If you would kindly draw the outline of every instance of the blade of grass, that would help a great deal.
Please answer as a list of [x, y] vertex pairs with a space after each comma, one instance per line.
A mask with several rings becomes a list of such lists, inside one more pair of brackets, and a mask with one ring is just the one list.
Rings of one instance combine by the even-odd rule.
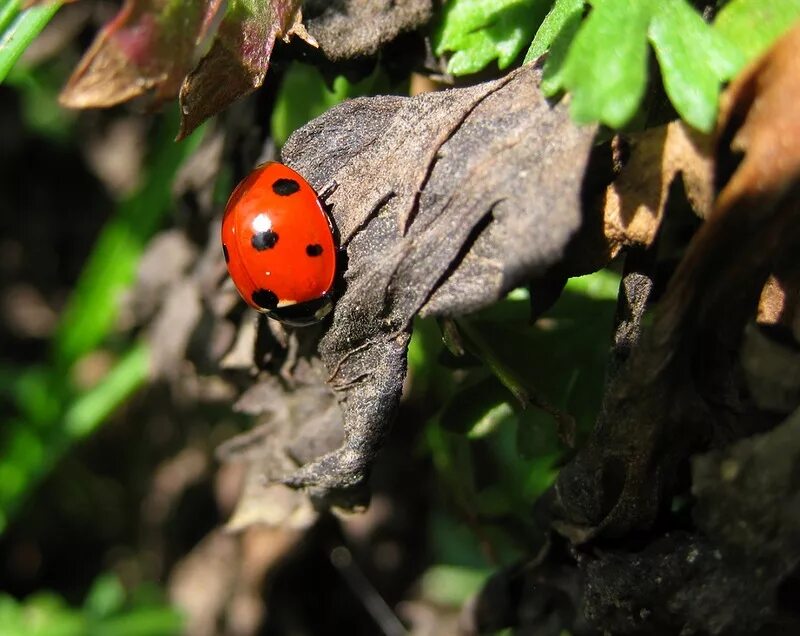
[[47, 427], [33, 425], [29, 420], [15, 420], [3, 422], [5, 442], [0, 457], [0, 534], [13, 513], [33, 486], [40, 482], [63, 455], [74, 443], [96, 431], [109, 416], [144, 384], [148, 376], [149, 366], [149, 351], [145, 344], [137, 344], [127, 351], [105, 377], [92, 389], [76, 397], [64, 408], [63, 417], [47, 422]]
[[140, 343], [131, 348], [117, 363], [98, 385], [75, 400], [64, 415], [64, 430], [71, 441], [86, 437], [95, 431], [115, 409], [132, 395], [147, 379], [149, 367], [149, 350], [146, 345]]
[[56, 332], [50, 365], [23, 373], [14, 384], [14, 397], [22, 417], [2, 422], [3, 444], [0, 453], [0, 533], [31, 488], [45, 477], [51, 468], [75, 442], [93, 433], [115, 409], [146, 381], [148, 370], [148, 351], [141, 345], [134, 347], [125, 354], [101, 382], [87, 392], [77, 395], [70, 381], [70, 370], [78, 359], [99, 346], [111, 333], [116, 318], [119, 297], [132, 280], [145, 242], [158, 228], [171, 203], [171, 185], [176, 171], [183, 161], [196, 147], [202, 137], [202, 129], [180, 144], [172, 142], [178, 124], [177, 111], [161, 127], [153, 152], [151, 166], [137, 192], [119, 205], [115, 214], [103, 230], [90, 256]]
[[54, 361], [60, 369], [67, 369], [79, 358], [98, 346], [112, 330], [121, 296], [134, 277], [137, 263], [146, 242], [158, 227], [170, 205], [172, 180], [177, 168], [196, 147], [204, 135], [201, 128], [180, 144], [172, 141], [178, 124], [176, 110], [161, 132], [146, 176], [140, 188], [129, 198], [121, 203], [113, 219], [105, 226], [83, 271], [60, 322], [53, 345]]
[[8, 73], [33, 40], [46, 26], [61, 6], [61, 2], [55, 2], [51, 4], [36, 6], [19, 13], [14, 17], [10, 4], [17, 4], [14, 8], [18, 9], [18, 1], [14, 0], [4, 7], [0, 15], [0, 19], [8, 20], [9, 16], [14, 18], [0, 37], [0, 84], [4, 81]]
[[19, 12], [20, 8], [20, 4], [19, 0], [5, 0], [0, 3], [0, 33], [3, 33]]

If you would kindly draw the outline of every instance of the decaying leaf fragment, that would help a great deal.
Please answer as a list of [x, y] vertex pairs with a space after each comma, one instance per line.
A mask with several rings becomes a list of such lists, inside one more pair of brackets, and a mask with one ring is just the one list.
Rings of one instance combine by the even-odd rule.
[[361, 483], [389, 427], [399, 399], [406, 368], [406, 353], [412, 321], [416, 314], [447, 316], [468, 312], [498, 300], [511, 289], [544, 272], [562, 258], [565, 246], [582, 222], [580, 192], [595, 128], [574, 126], [564, 105], [550, 105], [539, 92], [540, 71], [528, 65], [495, 82], [409, 98], [379, 97], [356, 99], [334, 108], [293, 135], [283, 149], [283, 160], [302, 172], [320, 192], [334, 182], [338, 187], [328, 199], [348, 259], [343, 292], [335, 307], [330, 325], [320, 342], [319, 351], [344, 414], [345, 445], [285, 479], [294, 486], [315, 486], [318, 495], [331, 496]]
[[62, 105], [72, 108], [108, 107], [150, 93], [157, 102], [175, 97], [185, 75], [194, 63], [197, 48], [216, 19], [223, 4], [222, 0], [206, 0], [199, 2], [183, 2], [172, 0], [126, 0], [118, 15], [103, 28], [69, 79], [59, 98]]
[[604, 234], [608, 242], [609, 256], [613, 257], [625, 246], [648, 246], [652, 244], [662, 220], [671, 186], [678, 175], [682, 176], [687, 196], [694, 210], [703, 218], [709, 213], [713, 199], [713, 163], [710, 157], [709, 138], [689, 128], [679, 120], [666, 125], [646, 130], [630, 139], [630, 157], [619, 176], [607, 188], [604, 206]]
[[239, 98], [250, 93], [262, 85], [276, 39], [296, 35], [316, 45], [315, 41], [307, 33], [302, 25], [300, 0], [259, 0], [247, 2], [231, 2], [210, 49], [184, 80], [179, 94], [182, 117], [178, 139], [186, 136], [207, 118], [223, 109]]
[[292, 386], [287, 386], [286, 381], [270, 375], [251, 387], [240, 399], [235, 407], [238, 411], [260, 416], [262, 423], [252, 430], [227, 441], [218, 451], [219, 459], [228, 462], [245, 462], [247, 466], [244, 488], [226, 528], [235, 531], [256, 523], [287, 528], [305, 528], [317, 518], [307, 495], [276, 482], [284, 475], [302, 464], [338, 447], [342, 441], [341, 412], [332, 392], [324, 383], [325, 373], [317, 362], [310, 364], [301, 358], [291, 380]]
[[158, 103], [180, 96], [182, 118], [179, 138], [186, 136], [204, 120], [262, 85], [276, 39], [296, 35], [316, 46], [302, 24], [299, 0], [204, 0], [197, 2], [178, 0], [126, 0], [118, 14], [99, 34], [68, 81], [59, 98], [62, 105], [73, 108], [107, 107], [146, 95]]
[[305, 0], [304, 9], [308, 17], [308, 29], [318, 42], [322, 52], [331, 60], [342, 60], [373, 55], [384, 45], [402, 33], [421, 27], [430, 20], [433, 10], [433, 0]]
[[761, 292], [771, 272], [797, 269], [800, 250], [800, 125], [796, 107], [800, 96], [800, 27], [796, 28], [736, 79], [725, 95], [719, 127], [715, 169], [721, 189], [711, 213], [691, 242], [655, 314], [653, 324], [626, 368], [613, 382], [591, 440], [560, 474], [557, 485], [561, 531], [575, 542], [585, 541], [599, 533], [615, 535], [650, 527], [671, 496], [679, 466], [696, 452], [752, 433], [760, 424], [741, 405], [736, 366], [746, 323], [755, 318]]

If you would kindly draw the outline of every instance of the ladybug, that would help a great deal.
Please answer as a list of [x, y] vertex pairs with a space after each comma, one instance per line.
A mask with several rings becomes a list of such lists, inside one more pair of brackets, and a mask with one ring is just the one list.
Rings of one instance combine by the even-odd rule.
[[257, 167], [233, 191], [226, 206], [221, 229], [222, 249], [229, 273], [239, 293], [248, 304], [272, 318], [291, 325], [304, 326], [318, 322], [330, 312], [333, 302], [333, 288], [337, 270], [337, 248], [334, 229], [329, 216], [311, 185], [297, 172], [278, 162], [268, 162]]

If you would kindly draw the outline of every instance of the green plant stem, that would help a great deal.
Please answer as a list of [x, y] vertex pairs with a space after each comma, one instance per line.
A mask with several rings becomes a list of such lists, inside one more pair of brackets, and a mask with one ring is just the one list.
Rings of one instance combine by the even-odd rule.
[[5, 0], [0, 6], [0, 33], [4, 33], [10, 23], [19, 12], [20, 6], [19, 0]]
[[61, 6], [61, 2], [33, 7], [15, 15], [19, 7], [18, 0], [13, 0], [2, 7], [0, 14], [0, 27], [4, 26], [9, 20], [14, 19], [0, 37], [0, 84], [4, 81], [9, 72], [33, 40], [46, 26]]
[[177, 127], [176, 116], [166, 122], [151, 156], [152, 162], [140, 188], [129, 198], [120, 204], [114, 216], [105, 226], [82, 273], [58, 327], [53, 345], [54, 363], [58, 368], [67, 369], [78, 359], [101, 344], [113, 328], [122, 294], [133, 280], [137, 264], [145, 244], [160, 225], [171, 203], [171, 190], [173, 178], [178, 168], [197, 146], [204, 135], [202, 127], [181, 143], [174, 143], [172, 133]]
[[143, 385], [148, 376], [149, 364], [149, 348], [144, 344], [137, 344], [127, 352], [97, 386], [74, 401], [65, 414], [64, 419], [64, 429], [71, 440], [76, 440], [92, 434], [114, 410]]

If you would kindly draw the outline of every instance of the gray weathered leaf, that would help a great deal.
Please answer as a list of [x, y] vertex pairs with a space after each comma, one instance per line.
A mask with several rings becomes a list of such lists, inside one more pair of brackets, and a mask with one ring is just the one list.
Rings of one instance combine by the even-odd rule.
[[391, 41], [401, 33], [417, 29], [429, 21], [433, 12], [432, 0], [309, 0], [303, 5], [307, 18], [307, 28], [319, 44], [321, 50], [330, 60], [341, 60], [373, 55], [385, 44]]
[[413, 318], [416, 314], [446, 316], [472, 311], [496, 301], [513, 288], [541, 274], [560, 261], [567, 243], [581, 225], [581, 187], [595, 129], [573, 125], [563, 104], [548, 104], [539, 91], [540, 71], [528, 65], [497, 81], [412, 98], [388, 97], [363, 98], [344, 103], [296, 132], [282, 150], [285, 162], [302, 172], [319, 191], [335, 183], [338, 188], [327, 198], [348, 260], [342, 292], [318, 349], [344, 413], [345, 444], [285, 479], [290, 485], [316, 487], [319, 495], [332, 495], [362, 483], [394, 415], [406, 370], [406, 352]]

